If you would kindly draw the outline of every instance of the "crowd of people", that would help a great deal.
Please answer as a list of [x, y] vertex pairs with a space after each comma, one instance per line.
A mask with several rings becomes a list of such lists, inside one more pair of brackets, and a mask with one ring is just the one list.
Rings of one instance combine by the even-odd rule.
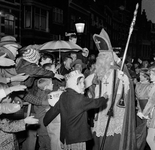
[[[45, 51], [41, 51], [34, 45], [23, 47], [17, 42], [15, 37], [7, 35], [1, 38], [0, 45], [0, 135], [0, 150], [90, 150], [144, 150], [147, 142], [150, 149], [154, 150], [155, 146], [155, 88], [154, 84], [155, 80], [155, 66], [153, 62], [143, 61], [139, 59], [137, 62], [128, 58], [124, 65], [121, 60], [113, 50], [108, 36], [103, 28], [101, 33], [94, 36], [94, 41], [97, 46], [99, 52], [97, 56], [93, 54], [89, 54], [89, 50], [85, 48], [81, 51], [77, 52], [71, 51], [66, 54], [58, 62], [55, 54]], [[76, 41], [74, 36], [69, 35], [70, 39]], [[123, 65], [123, 70], [119, 69]]]

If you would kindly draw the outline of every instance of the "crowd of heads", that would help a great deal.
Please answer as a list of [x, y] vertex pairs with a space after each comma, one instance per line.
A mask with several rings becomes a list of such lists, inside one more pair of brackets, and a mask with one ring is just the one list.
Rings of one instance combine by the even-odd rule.
[[135, 84], [138, 81], [147, 80], [151, 82], [152, 82], [151, 75], [152, 72], [155, 68], [155, 62], [153, 61], [145, 60], [139, 59], [141, 58], [135, 59], [135, 60], [129, 57], [128, 59], [127, 57], [126, 64], [129, 71], [130, 75], [134, 82]]

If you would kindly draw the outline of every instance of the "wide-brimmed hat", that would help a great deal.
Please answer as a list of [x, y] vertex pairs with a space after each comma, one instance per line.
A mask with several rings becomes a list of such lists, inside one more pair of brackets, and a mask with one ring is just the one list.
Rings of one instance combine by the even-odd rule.
[[87, 65], [83, 63], [81, 59], [76, 59], [75, 61], [71, 63], [71, 67], [73, 67], [77, 64], [81, 64], [82, 68], [84, 69], [86, 66]]
[[0, 42], [0, 46], [3, 46], [9, 44], [14, 44], [18, 45], [18, 49], [19, 48], [23, 47], [21, 45], [17, 43], [16, 38], [12, 36], [5, 36], [1, 38]]

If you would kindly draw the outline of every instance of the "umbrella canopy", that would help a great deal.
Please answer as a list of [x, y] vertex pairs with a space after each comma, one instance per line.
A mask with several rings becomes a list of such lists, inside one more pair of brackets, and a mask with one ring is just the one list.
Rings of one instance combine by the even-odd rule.
[[78, 45], [74, 43], [69, 41], [59, 40], [57, 41], [50, 41], [46, 43], [45, 43], [40, 47], [40, 51], [44, 50], [52, 52], [59, 51], [63, 52], [74, 51], [78, 51], [83, 49]]

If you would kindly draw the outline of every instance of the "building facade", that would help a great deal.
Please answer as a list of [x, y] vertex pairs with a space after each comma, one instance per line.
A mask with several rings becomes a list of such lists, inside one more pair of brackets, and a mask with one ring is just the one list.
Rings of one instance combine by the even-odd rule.
[[123, 54], [129, 34], [130, 26], [137, 1], [139, 4], [139, 8], [135, 25], [130, 39], [130, 43], [128, 47], [128, 55], [134, 58], [139, 56], [143, 59], [149, 59], [155, 48], [155, 42], [154, 38], [155, 34], [154, 24], [148, 21], [145, 15], [141, 13], [141, 0], [129, 0], [131, 1], [124, 0], [120, 1], [112, 0], [105, 1], [101, 0], [56, 0], [57, 1], [45, 0], [0, 0], [0, 37], [3, 37], [5, 35], [11, 35], [15, 36], [20, 43], [24, 46], [32, 44], [42, 44], [49, 41], [56, 40], [64, 40], [66, 32], [76, 32], [75, 23], [79, 21], [79, 18], [85, 22], [85, 28], [83, 34], [78, 34], [78, 44], [82, 47], [87, 47], [92, 53], [96, 53], [97, 51], [96, 47], [92, 38], [94, 34], [99, 34], [102, 28], [104, 28], [108, 34], [111, 40], [112, 45], [114, 49], [118, 49]]

